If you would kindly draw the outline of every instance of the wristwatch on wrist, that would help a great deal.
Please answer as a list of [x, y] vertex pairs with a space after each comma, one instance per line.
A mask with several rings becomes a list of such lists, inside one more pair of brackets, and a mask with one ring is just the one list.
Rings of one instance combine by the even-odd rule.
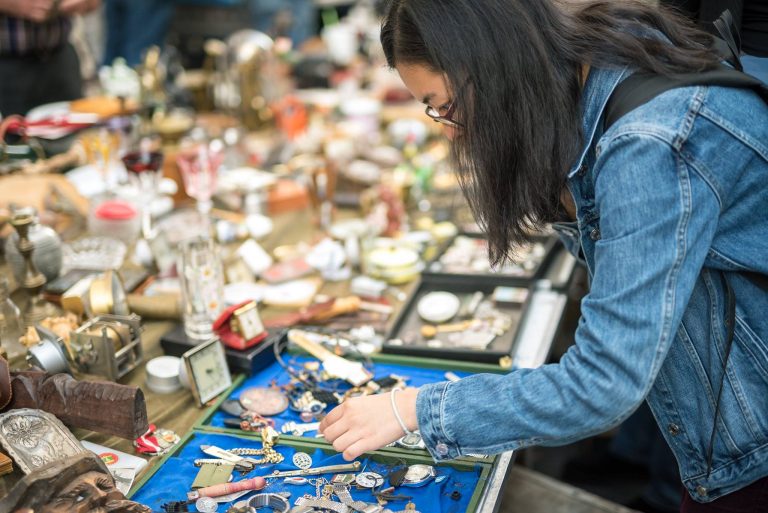
[[415, 431], [407, 434], [395, 442], [395, 445], [408, 449], [414, 450], [417, 449], [425, 449], [425, 444], [419, 432]]

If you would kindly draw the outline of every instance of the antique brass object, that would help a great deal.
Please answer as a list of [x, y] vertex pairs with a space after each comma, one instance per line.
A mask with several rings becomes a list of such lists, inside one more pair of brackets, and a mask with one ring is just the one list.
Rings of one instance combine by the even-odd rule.
[[84, 324], [72, 333], [70, 343], [76, 367], [82, 372], [103, 377], [112, 381], [116, 381], [135, 368], [143, 359], [143, 351], [141, 343], [141, 318], [134, 314], [128, 316], [116, 315], [102, 315], [94, 318]]
[[95, 278], [91, 283], [88, 295], [91, 314], [94, 315], [115, 314], [124, 316], [129, 314], [125, 291], [122, 281], [117, 273], [111, 270]]

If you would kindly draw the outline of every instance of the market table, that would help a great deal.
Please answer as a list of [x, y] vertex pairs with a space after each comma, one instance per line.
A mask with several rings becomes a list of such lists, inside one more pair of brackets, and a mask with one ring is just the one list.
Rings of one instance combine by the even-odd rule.
[[[536, 284], [529, 312], [520, 328], [522, 335], [512, 357], [514, 365], [518, 367], [536, 367], [546, 362], [565, 304], [565, 293], [562, 289], [569, 279], [575, 262], [570, 256], [561, 251], [553, 261], [544, 279]], [[183, 435], [191, 430], [206, 410], [197, 407], [191, 394], [185, 389], [169, 394], [159, 395], [148, 390], [144, 385], [146, 376], [143, 364], [119, 380], [124, 384], [140, 386], [145, 392], [148, 417], [151, 423]], [[273, 217], [275, 230], [261, 242], [265, 249], [271, 250], [279, 245], [292, 244], [317, 238], [320, 234], [314, 227], [310, 212], [304, 209]], [[508, 452], [496, 458], [488, 483], [481, 499], [478, 511], [489, 513], [497, 511], [506, 473], [514, 458], [514, 453]], [[159, 341], [162, 336], [176, 326], [176, 322], [151, 320], [144, 323], [142, 338], [145, 362], [163, 354]], [[131, 441], [84, 430], [74, 430], [76, 437], [131, 454], [135, 452]], [[324, 283], [320, 292], [332, 296], [348, 294], [348, 282]], [[5, 495], [20, 476], [17, 469], [13, 474], [0, 479], [0, 496]], [[266, 307], [262, 312], [263, 318], [268, 319], [280, 311]], [[403, 304], [395, 297], [389, 297], [396, 311]], [[149, 472], [159, 458], [148, 459], [150, 464], [144, 472]], [[404, 291], [409, 292], [415, 284], [410, 284], [400, 287]]]

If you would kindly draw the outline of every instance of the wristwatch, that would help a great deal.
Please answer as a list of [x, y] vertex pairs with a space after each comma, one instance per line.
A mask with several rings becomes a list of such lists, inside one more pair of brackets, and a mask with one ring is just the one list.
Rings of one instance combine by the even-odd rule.
[[377, 488], [384, 483], [384, 478], [380, 474], [373, 472], [367, 471], [359, 473], [355, 477], [355, 483], [362, 488], [366, 488], [370, 489]]
[[255, 509], [266, 507], [270, 508], [276, 513], [286, 513], [290, 508], [290, 502], [282, 495], [274, 493], [261, 493], [255, 495], [248, 500], [248, 506]]
[[425, 444], [419, 432], [415, 431], [407, 434], [395, 442], [395, 445], [408, 449], [412, 450], [421, 449], [425, 449]]
[[436, 476], [435, 470], [433, 466], [421, 464], [416, 464], [408, 467], [401, 486], [419, 487], [424, 485]]

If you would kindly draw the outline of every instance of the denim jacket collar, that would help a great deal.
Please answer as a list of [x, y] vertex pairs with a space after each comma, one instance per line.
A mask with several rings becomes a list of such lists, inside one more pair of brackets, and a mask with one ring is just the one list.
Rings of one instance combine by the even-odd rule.
[[630, 74], [628, 67], [618, 68], [601, 68], [591, 67], [582, 94], [582, 118], [583, 122], [582, 131], [584, 139], [582, 152], [568, 174], [568, 178], [572, 177], [582, 165], [589, 149], [592, 145], [600, 124], [605, 109], [609, 99], [618, 84]]

